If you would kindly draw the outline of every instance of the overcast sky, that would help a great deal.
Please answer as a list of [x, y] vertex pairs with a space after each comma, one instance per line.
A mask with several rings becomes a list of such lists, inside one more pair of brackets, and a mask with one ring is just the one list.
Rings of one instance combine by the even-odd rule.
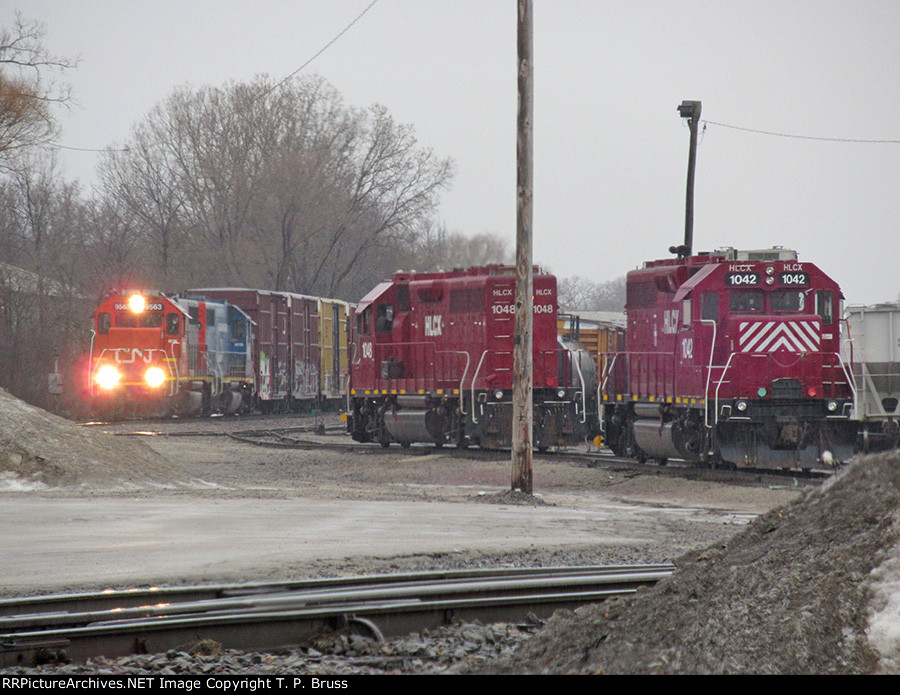
[[[836, 278], [850, 304], [897, 300], [900, 287], [900, 0], [692, 0], [534, 0], [535, 108], [534, 260], [562, 277], [580, 275], [598, 281], [612, 280], [682, 241], [689, 131], [675, 109], [684, 99], [702, 100], [702, 133], [697, 160], [694, 249], [789, 247]], [[352, 27], [303, 71], [325, 77], [352, 106], [385, 105], [397, 120], [414, 125], [421, 144], [456, 161], [457, 175], [439, 213], [449, 229], [469, 234], [491, 231], [515, 243], [516, 0], [378, 0]], [[264, 73], [280, 80], [302, 66], [368, 7], [372, 0], [2, 0], [0, 22], [8, 26], [15, 10], [47, 23], [46, 47], [53, 53], [81, 58], [70, 76], [78, 106], [62, 116], [63, 145], [99, 149], [126, 140], [133, 126], [178, 85], [218, 85]], [[99, 153], [60, 151], [67, 176], [91, 184]], [[787, 137], [738, 130], [734, 127], [797, 136]]]

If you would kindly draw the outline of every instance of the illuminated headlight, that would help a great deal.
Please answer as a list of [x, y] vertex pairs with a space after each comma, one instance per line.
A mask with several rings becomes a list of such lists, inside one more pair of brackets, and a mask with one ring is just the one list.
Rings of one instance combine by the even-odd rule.
[[748, 406], [747, 402], [742, 400], [741, 401], [737, 401], [735, 408], [740, 412], [745, 412]]
[[99, 369], [94, 378], [96, 384], [101, 388], [108, 390], [116, 388], [121, 380], [121, 375], [117, 368], [110, 365], [105, 365]]
[[165, 372], [160, 367], [150, 367], [146, 372], [144, 378], [146, 384], [152, 388], [156, 388], [162, 385], [166, 378]]
[[564, 389], [559, 389], [557, 392], [557, 394], [558, 398], [562, 399], [565, 397], [566, 393]]
[[827, 408], [829, 412], [834, 412], [836, 411], [838, 407], [838, 403], [832, 400], [827, 402]]
[[498, 400], [502, 400], [503, 396], [503, 391], [501, 390], [496, 390], [494, 394], [495, 399]]
[[143, 296], [139, 294], [135, 294], [128, 298], [128, 305], [130, 310], [134, 313], [141, 313], [145, 310], [146, 302]]

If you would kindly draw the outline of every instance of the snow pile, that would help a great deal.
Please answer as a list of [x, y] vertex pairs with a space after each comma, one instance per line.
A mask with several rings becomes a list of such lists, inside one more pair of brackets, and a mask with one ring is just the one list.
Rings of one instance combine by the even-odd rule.
[[153, 451], [142, 442], [82, 428], [74, 423], [27, 404], [0, 388], [0, 490], [35, 490], [60, 487], [85, 486], [142, 486], [148, 482], [171, 483], [188, 480], [186, 473]]
[[678, 569], [670, 578], [627, 599], [617, 599], [577, 610], [559, 612], [513, 657], [494, 667], [496, 673], [716, 674], [835, 674], [900, 673], [900, 451], [858, 459], [827, 483], [789, 504], [757, 518], [742, 532], [723, 545], [689, 553], [676, 562]]

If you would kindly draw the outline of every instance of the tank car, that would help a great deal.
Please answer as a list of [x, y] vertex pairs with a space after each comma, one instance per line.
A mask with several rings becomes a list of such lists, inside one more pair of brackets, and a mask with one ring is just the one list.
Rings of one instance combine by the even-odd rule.
[[171, 297], [159, 292], [137, 291], [110, 295], [94, 312], [86, 389], [97, 413], [109, 416], [133, 414], [170, 414], [194, 415], [215, 411], [233, 413], [248, 407], [254, 382], [250, 359], [252, 343], [251, 320], [241, 309], [228, 303]]
[[598, 387], [601, 425], [608, 445], [618, 454], [665, 461], [671, 458], [747, 467], [811, 468], [819, 462], [835, 462], [852, 456], [855, 426], [852, 420], [853, 384], [847, 363], [840, 356], [840, 311], [842, 296], [839, 285], [812, 263], [798, 261], [796, 252], [778, 247], [759, 251], [739, 251], [732, 248], [650, 262], [627, 274], [627, 323], [626, 350], [610, 354]]
[[[485, 448], [503, 448], [511, 445], [513, 365], [515, 270], [507, 266], [488, 266], [437, 273], [396, 273], [390, 281], [378, 285], [358, 303], [351, 329], [351, 376], [346, 427], [356, 441], [378, 441], [385, 447], [394, 442], [407, 446], [414, 442], [467, 446], [470, 442]], [[597, 418], [593, 404], [595, 373], [590, 355], [558, 338], [556, 277], [538, 271], [534, 276], [533, 371], [534, 445], [540, 450], [583, 442]]]
[[856, 387], [853, 417], [859, 424], [858, 450], [867, 452], [900, 447], [900, 305], [886, 303], [869, 306], [850, 306], [847, 312], [848, 338], [844, 343], [844, 359], [851, 364]]

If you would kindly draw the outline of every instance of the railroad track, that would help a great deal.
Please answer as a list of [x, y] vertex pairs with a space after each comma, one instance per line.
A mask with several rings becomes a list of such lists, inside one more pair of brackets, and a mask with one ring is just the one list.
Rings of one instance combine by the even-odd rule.
[[[618, 457], [607, 450], [580, 451], [571, 448], [563, 450], [552, 450], [534, 454], [543, 457], [558, 457], [590, 467], [614, 467], [639, 473], [655, 473], [688, 477], [700, 477], [712, 480], [769, 484], [783, 484], [787, 480], [817, 483], [831, 475], [834, 471], [813, 469], [807, 470], [784, 469], [712, 468], [674, 460], [663, 466], [650, 463], [638, 463], [635, 459]], [[360, 453], [385, 451], [380, 445], [306, 438], [300, 435], [317, 434], [343, 434], [343, 426], [332, 426], [327, 428], [299, 427], [250, 430], [228, 433], [229, 438], [256, 446], [291, 449], [326, 449]], [[439, 451], [449, 456], [472, 457], [491, 459], [509, 459], [509, 452], [504, 450], [488, 450], [477, 448], [458, 449], [454, 447], [438, 447], [426, 445], [393, 450], [397, 451], [425, 453]]]
[[519, 621], [530, 614], [543, 619], [560, 607], [574, 607], [632, 593], [672, 574], [672, 565], [641, 565], [442, 571], [267, 583], [175, 587], [0, 599], [0, 668], [65, 660], [81, 661], [97, 656], [118, 657], [132, 654], [164, 652], [211, 640], [225, 648], [254, 651], [299, 645], [328, 632], [347, 631], [377, 640], [404, 635], [456, 621]]

